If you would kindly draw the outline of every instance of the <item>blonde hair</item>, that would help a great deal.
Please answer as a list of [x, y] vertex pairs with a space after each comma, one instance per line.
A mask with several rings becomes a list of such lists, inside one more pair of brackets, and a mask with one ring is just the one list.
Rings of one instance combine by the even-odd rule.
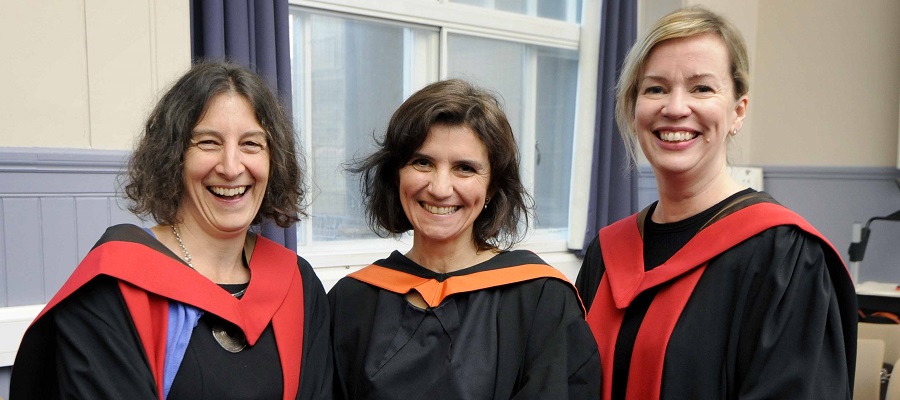
[[631, 48], [625, 59], [617, 85], [615, 116], [618, 128], [631, 157], [632, 163], [636, 165], [638, 144], [632, 128], [632, 122], [634, 118], [638, 86], [650, 53], [657, 45], [666, 40], [690, 37], [710, 33], [715, 34], [722, 39], [728, 51], [730, 67], [736, 100], [749, 92], [749, 59], [742, 35], [731, 23], [721, 16], [699, 6], [693, 6], [674, 11], [655, 22], [646, 35]]

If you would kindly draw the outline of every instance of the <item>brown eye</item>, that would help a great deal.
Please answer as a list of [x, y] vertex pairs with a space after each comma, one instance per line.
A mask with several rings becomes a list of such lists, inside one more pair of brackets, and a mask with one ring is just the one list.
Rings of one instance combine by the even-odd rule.
[[461, 172], [465, 173], [466, 174], [473, 174], [477, 172], [475, 168], [471, 166], [466, 164], [461, 165], [456, 168]]
[[644, 88], [642, 92], [643, 95], [654, 96], [656, 96], [661, 95], [665, 93], [665, 89], [661, 86], [649, 86], [645, 88]]
[[213, 140], [202, 140], [194, 142], [196, 143], [193, 144], [198, 148], [205, 151], [215, 150], [219, 148], [219, 143]]
[[253, 141], [248, 141], [243, 143], [242, 143], [241, 147], [245, 152], [253, 154], [258, 153], [266, 148], [265, 147], [264, 144]]

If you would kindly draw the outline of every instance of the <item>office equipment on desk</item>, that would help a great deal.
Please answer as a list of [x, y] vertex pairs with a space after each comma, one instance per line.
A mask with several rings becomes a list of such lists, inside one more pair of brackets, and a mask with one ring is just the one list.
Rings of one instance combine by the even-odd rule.
[[[871, 233], [870, 225], [875, 221], [900, 221], [900, 209], [890, 215], [871, 217], [863, 227], [860, 223], [853, 223], [852, 239], [848, 250], [850, 263], [849, 267], [850, 273], [856, 288], [860, 310], [867, 311], [885, 311], [900, 315], [900, 283], [894, 282], [859, 282], [859, 266], [865, 254], [866, 247]], [[900, 190], [900, 177], [894, 180]], [[900, 281], [900, 273], [898, 273], [898, 281]]]

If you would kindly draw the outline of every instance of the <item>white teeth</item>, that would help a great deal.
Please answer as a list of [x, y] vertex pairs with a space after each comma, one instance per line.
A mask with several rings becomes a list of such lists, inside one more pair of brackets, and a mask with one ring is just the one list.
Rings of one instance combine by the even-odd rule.
[[242, 195], [246, 190], [246, 186], [242, 186], [233, 188], [215, 187], [214, 186], [210, 188], [212, 192], [220, 196], [230, 197], [238, 195]]
[[447, 215], [452, 213], [456, 211], [459, 207], [441, 207], [433, 206], [423, 203], [422, 204], [423, 208], [427, 211], [433, 214], [442, 215]]
[[690, 140], [696, 137], [697, 133], [681, 131], [679, 132], [660, 132], [659, 136], [661, 140], [669, 142], [676, 142]]

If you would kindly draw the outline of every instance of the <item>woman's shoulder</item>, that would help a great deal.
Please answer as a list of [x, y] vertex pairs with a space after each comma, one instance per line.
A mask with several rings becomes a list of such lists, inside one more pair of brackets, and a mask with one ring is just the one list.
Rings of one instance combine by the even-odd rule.
[[753, 236], [745, 242], [738, 245], [739, 246], [744, 245], [752, 247], [774, 247], [776, 251], [780, 249], [783, 251], [790, 249], [807, 252], [822, 253], [827, 245], [824, 238], [815, 233], [810, 232], [795, 225], [777, 225], [766, 229]]
[[141, 243], [150, 243], [157, 242], [155, 237], [150, 230], [133, 224], [129, 224], [119, 224], [108, 227], [98, 241], [98, 245], [110, 241], [123, 241]]
[[67, 316], [72, 314], [103, 315], [127, 315], [127, 307], [118, 284], [118, 280], [112, 277], [104, 275], [98, 275], [87, 282], [57, 304], [52, 310], [57, 319], [63, 315]]
[[358, 298], [367, 294], [372, 294], [376, 293], [380, 290], [384, 290], [372, 285], [368, 284], [360, 280], [354, 278], [348, 274], [338, 279], [328, 292], [329, 298]]
[[722, 253], [716, 260], [741, 267], [748, 276], [767, 276], [777, 281], [789, 278], [798, 273], [808, 273], [821, 274], [827, 271], [833, 272], [835, 277], [839, 276], [838, 272], [846, 270], [839, 254], [822, 238], [799, 227], [792, 225], [779, 225], [768, 228]]

